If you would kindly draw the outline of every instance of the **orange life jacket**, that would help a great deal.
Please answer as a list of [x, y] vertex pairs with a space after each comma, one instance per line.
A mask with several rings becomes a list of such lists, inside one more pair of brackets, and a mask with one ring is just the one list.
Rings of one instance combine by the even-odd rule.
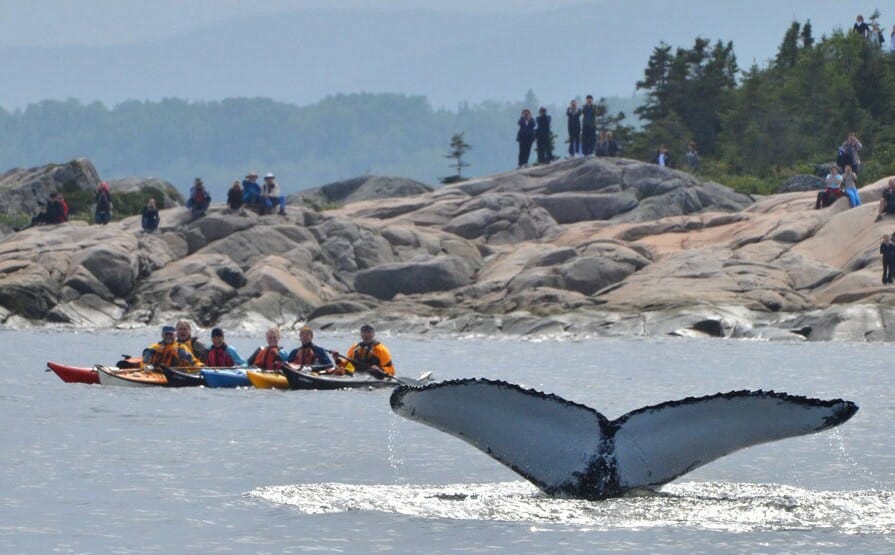
[[280, 348], [278, 346], [259, 348], [251, 359], [250, 361], [253, 365], [266, 370], [279, 370], [283, 362], [280, 352]]

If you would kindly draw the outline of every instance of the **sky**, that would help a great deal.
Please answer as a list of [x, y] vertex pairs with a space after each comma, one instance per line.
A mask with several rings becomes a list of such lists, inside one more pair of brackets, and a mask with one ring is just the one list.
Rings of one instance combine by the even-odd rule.
[[[576, 95], [631, 97], [653, 48], [662, 40], [675, 47], [690, 47], [696, 36], [733, 42], [741, 69], [772, 58], [787, 26], [793, 21], [811, 19], [816, 35], [851, 26], [860, 5], [836, 0], [567, 0], [252, 0], [0, 0], [0, 68], [5, 78], [0, 91], [0, 107], [11, 111], [45, 99], [98, 100], [112, 106], [129, 99], [150, 100], [173, 97], [196, 101], [261, 96], [305, 106], [337, 93], [371, 92], [425, 95], [435, 107], [453, 109], [463, 102], [519, 101], [530, 88], [544, 103], [561, 104]], [[868, 15], [875, 7], [868, 4], [862, 12]]]
[[602, 4], [602, 0], [518, 0], [243, 0], [0, 0], [0, 45], [27, 45], [122, 44], [181, 34], [195, 28], [249, 15], [273, 14], [308, 9], [360, 9], [398, 11], [421, 9], [451, 13], [530, 13], [548, 6], [554, 8], [588, 4], [593, 5]]

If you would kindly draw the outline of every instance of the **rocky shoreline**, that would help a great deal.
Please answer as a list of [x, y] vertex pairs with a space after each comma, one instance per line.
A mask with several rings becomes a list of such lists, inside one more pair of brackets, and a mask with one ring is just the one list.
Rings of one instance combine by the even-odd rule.
[[[395, 178], [398, 197], [390, 198], [389, 178], [378, 178], [363, 199], [319, 212], [291, 199], [285, 216], [236, 213], [214, 204], [207, 216], [191, 222], [185, 207], [163, 209], [158, 233], [144, 234], [137, 216], [101, 227], [78, 222], [30, 229], [0, 238], [0, 323], [9, 328], [53, 324], [97, 328], [153, 326], [184, 316], [204, 327], [220, 326], [233, 331], [255, 332], [273, 323], [292, 330], [309, 323], [319, 329], [350, 331], [366, 320], [391, 333], [584, 338], [603, 336], [696, 336], [783, 340], [895, 340], [895, 288], [880, 284], [879, 236], [895, 229], [895, 221], [873, 222], [883, 181], [861, 188], [864, 205], [850, 210], [844, 198], [825, 210], [813, 210], [815, 192], [795, 192], [754, 199], [684, 173], [626, 159], [576, 159], [477, 179], [428, 191]], [[350, 186], [329, 188], [356, 194], [363, 183], [353, 180]], [[339, 199], [326, 196], [326, 204], [339, 206]]]

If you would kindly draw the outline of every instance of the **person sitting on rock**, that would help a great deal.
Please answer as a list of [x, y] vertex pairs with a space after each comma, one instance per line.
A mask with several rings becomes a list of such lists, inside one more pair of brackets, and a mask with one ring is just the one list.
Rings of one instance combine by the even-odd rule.
[[279, 205], [278, 215], [286, 215], [285, 209], [286, 201], [285, 196], [281, 194], [280, 188], [273, 173], [267, 173], [264, 178], [264, 183], [262, 189], [262, 197], [265, 209], [265, 213], [272, 213], [274, 205]]
[[831, 205], [840, 197], [844, 194], [842, 188], [842, 177], [839, 173], [837, 168], [834, 164], [830, 169], [825, 179], [825, 189], [817, 194], [815, 209], [824, 208]]
[[879, 205], [876, 221], [878, 221], [886, 214], [895, 214], [895, 178], [891, 178], [888, 182], [888, 187], [883, 193]]
[[195, 178], [193, 186], [190, 191], [186, 207], [190, 209], [192, 218], [195, 219], [204, 216], [210, 204], [211, 196], [205, 188], [201, 178]]
[[842, 176], [842, 189], [846, 196], [848, 197], [851, 207], [855, 207], [860, 206], [861, 202], [857, 189], [857, 176], [852, 170], [851, 166], [847, 165]]
[[263, 207], [262, 194], [261, 188], [257, 181], [258, 174], [253, 171], [246, 175], [246, 179], [242, 182], [243, 196], [243, 201], [245, 206], [250, 209], [260, 212]]
[[239, 211], [242, 207], [244, 202], [243, 197], [243, 190], [240, 182], [236, 179], [228, 191], [227, 202], [228, 207], [233, 211]]
[[16, 232], [22, 231], [31, 227], [45, 225], [47, 222], [46, 218], [47, 210], [46, 205], [42, 202], [38, 200], [38, 212], [33, 216], [28, 224], [24, 226], [19, 227], [15, 227], [12, 229]]
[[256, 349], [249, 357], [247, 361], [248, 365], [257, 367], [263, 370], [279, 370], [288, 357], [288, 353], [279, 345], [281, 338], [280, 330], [275, 326], [268, 329], [266, 333], [267, 346]]
[[176, 322], [176, 339], [179, 344], [190, 351], [195, 357], [203, 363], [207, 360], [208, 348], [196, 337], [192, 336], [191, 325], [189, 321], [182, 319]]
[[148, 365], [158, 368], [162, 365], [176, 367], [191, 367], [201, 365], [191, 351], [176, 341], [176, 332], [174, 327], [165, 325], [162, 329], [162, 340], [150, 346], [143, 351], [142, 356], [143, 365]]
[[103, 181], [97, 188], [95, 195], [95, 222], [100, 225], [107, 225], [111, 219], [112, 202], [110, 189], [107, 183]]
[[313, 330], [309, 326], [305, 326], [300, 329], [299, 336], [302, 345], [290, 352], [287, 359], [289, 363], [301, 366], [332, 367], [333, 363], [327, 351], [321, 347], [313, 343]]
[[142, 210], [141, 220], [142, 228], [145, 232], [154, 232], [158, 227], [160, 219], [159, 218], [159, 214], [154, 197], [150, 197], [147, 201], [147, 203]]
[[206, 363], [208, 367], [223, 367], [246, 366], [246, 362], [233, 347], [224, 342], [224, 332], [219, 328], [214, 328], [211, 333], [212, 345], [208, 352]]
[[68, 219], [68, 207], [61, 193], [51, 192], [47, 204], [46, 214], [44, 219], [46, 224], [58, 224], [66, 222]]
[[371, 324], [365, 324], [360, 329], [361, 341], [351, 346], [348, 351], [347, 356], [343, 356], [336, 352], [332, 351], [340, 368], [336, 371], [337, 375], [346, 371], [365, 371], [377, 377], [382, 378], [395, 375], [395, 369], [390, 352], [383, 344], [375, 340], [375, 330]]

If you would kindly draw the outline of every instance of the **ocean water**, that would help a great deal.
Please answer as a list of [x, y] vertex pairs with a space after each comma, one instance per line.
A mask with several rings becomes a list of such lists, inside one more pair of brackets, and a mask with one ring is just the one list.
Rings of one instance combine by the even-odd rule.
[[[510, 470], [460, 440], [392, 414], [387, 391], [283, 392], [267, 390], [120, 388], [65, 383], [44, 370], [47, 359], [82, 365], [113, 362], [123, 353], [135, 354], [155, 339], [155, 331], [95, 332], [0, 331], [7, 353], [0, 363], [0, 553], [595, 553], [895, 553], [895, 448], [891, 439], [895, 414], [895, 381], [889, 345], [849, 343], [776, 344], [759, 342], [685, 339], [514, 340], [473, 338], [381, 337], [394, 354], [399, 373], [411, 376], [428, 369], [439, 379], [480, 376], [515, 382], [586, 404], [613, 418], [639, 407], [672, 399], [740, 389], [767, 389], [822, 398], [840, 397], [858, 402], [861, 410], [843, 426], [826, 432], [748, 448], [704, 466], [655, 492], [596, 502], [547, 498]], [[321, 345], [344, 350], [353, 338], [318, 334]], [[261, 338], [227, 337], [241, 352], [248, 353]]]

